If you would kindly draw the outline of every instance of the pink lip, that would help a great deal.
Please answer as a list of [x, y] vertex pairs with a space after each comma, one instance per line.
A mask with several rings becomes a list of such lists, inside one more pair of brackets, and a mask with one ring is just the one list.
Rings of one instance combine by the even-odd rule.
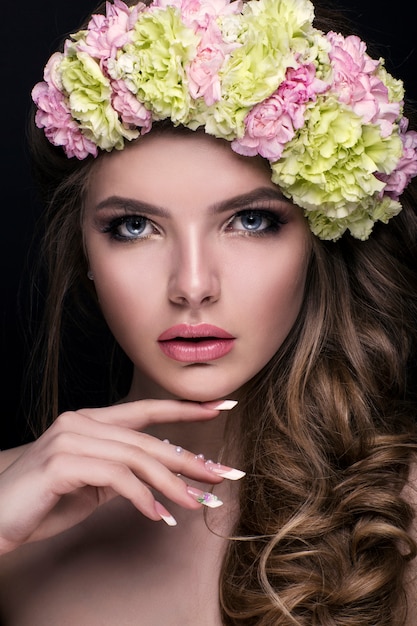
[[180, 324], [167, 329], [158, 338], [159, 345], [163, 353], [167, 356], [177, 361], [190, 363], [203, 362], [219, 359], [229, 353], [233, 347], [235, 338], [224, 330], [215, 326], [207, 324], [192, 325]]

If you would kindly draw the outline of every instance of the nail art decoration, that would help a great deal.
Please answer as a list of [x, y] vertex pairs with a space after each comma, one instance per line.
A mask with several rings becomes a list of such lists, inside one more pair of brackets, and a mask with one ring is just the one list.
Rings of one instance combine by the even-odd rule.
[[187, 491], [191, 497], [192, 496], [194, 500], [207, 507], [212, 508], [216, 508], [222, 506], [223, 502], [219, 498], [213, 494], [209, 492], [204, 492], [198, 489], [193, 488], [188, 486]]

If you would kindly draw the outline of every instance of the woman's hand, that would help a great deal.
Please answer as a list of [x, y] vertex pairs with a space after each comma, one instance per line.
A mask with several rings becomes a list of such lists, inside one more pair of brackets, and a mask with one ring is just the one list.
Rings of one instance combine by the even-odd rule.
[[177, 504], [190, 509], [199, 508], [204, 500], [195, 489], [188, 489], [186, 484], [177, 474], [195, 480], [214, 484], [222, 481], [224, 477], [236, 479], [244, 474], [204, 460], [193, 453], [141, 432], [151, 424], [214, 419], [220, 411], [207, 405], [171, 400], [144, 400], [98, 409], [89, 409], [63, 413], [38, 440], [15, 451], [15, 459], [0, 475], [0, 554], [10, 551], [26, 542], [47, 538], [73, 526], [87, 517], [100, 505], [119, 495], [129, 500], [144, 515], [153, 520], [163, 519], [172, 526], [176, 522], [169, 513], [154, 497], [154, 490]]

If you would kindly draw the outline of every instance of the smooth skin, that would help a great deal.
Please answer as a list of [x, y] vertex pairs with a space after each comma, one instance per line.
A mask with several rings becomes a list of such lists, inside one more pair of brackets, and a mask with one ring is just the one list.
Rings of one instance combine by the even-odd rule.
[[[284, 198], [270, 179], [270, 170], [263, 160], [241, 157], [232, 152], [229, 143], [191, 132], [186, 135], [146, 135], [142, 140], [119, 153], [104, 156], [92, 175], [87, 196], [84, 226], [85, 246], [100, 305], [113, 334], [136, 366], [130, 398], [171, 396], [199, 401], [207, 401], [232, 395], [267, 363], [281, 345], [296, 319], [302, 302], [311, 235], [302, 211]], [[166, 356], [158, 344], [158, 338], [163, 331], [178, 324], [198, 325], [204, 323], [220, 327], [236, 338], [232, 351], [222, 358], [204, 363], [181, 363]]]

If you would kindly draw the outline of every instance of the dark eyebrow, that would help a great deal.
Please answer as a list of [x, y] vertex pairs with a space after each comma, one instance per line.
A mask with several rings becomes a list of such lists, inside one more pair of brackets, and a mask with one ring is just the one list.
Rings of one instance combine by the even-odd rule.
[[116, 208], [123, 209], [126, 213], [133, 212], [139, 214], [143, 214], [161, 217], [169, 217], [169, 212], [164, 208], [135, 199], [118, 196], [109, 196], [96, 205], [96, 211], [113, 207]]
[[286, 203], [291, 204], [290, 200], [284, 196], [278, 187], [259, 187], [248, 193], [232, 197], [209, 207], [211, 212], [218, 213], [229, 210], [237, 210], [242, 209], [242, 206], [249, 206], [267, 200], [273, 200]]
[[[249, 206], [265, 200], [272, 200], [289, 203], [291, 202], [282, 194], [278, 187], [274, 188], [270, 187], [260, 187], [248, 193], [235, 196], [209, 206], [209, 211], [214, 214], [230, 210], [237, 210], [242, 209], [242, 206]], [[137, 214], [141, 214], [167, 218], [170, 216], [169, 211], [165, 208], [135, 199], [115, 195], [106, 198], [97, 204], [96, 211], [113, 207], [123, 209], [126, 213], [133, 212]]]

